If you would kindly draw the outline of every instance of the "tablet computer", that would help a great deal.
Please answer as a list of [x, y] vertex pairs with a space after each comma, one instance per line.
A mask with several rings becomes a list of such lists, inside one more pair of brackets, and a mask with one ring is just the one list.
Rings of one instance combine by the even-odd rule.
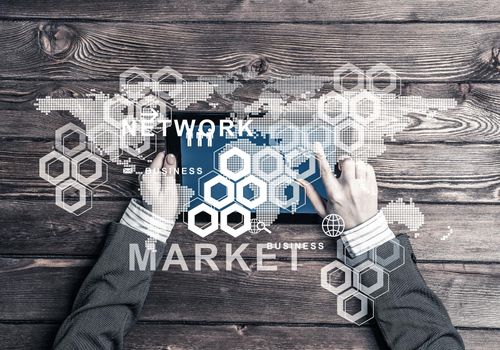
[[[191, 115], [182, 113], [172, 117], [180, 124], [184, 119], [188, 125], [194, 125], [193, 129], [187, 136], [185, 132], [178, 136], [178, 131], [173, 125], [167, 130], [166, 151], [175, 154], [178, 160], [178, 182], [194, 190], [195, 196], [202, 200], [205, 196], [206, 184], [212, 179], [222, 174], [220, 170], [220, 153], [232, 147], [237, 147], [250, 154], [253, 163], [255, 159], [254, 153], [265, 148], [272, 148], [274, 140], [270, 141], [269, 135], [262, 135], [258, 130], [254, 130], [253, 136], [248, 136], [229, 137], [220, 130], [220, 120], [228, 119], [229, 113], [221, 114], [211, 113]], [[279, 208], [279, 221], [290, 221], [290, 218], [297, 216], [291, 214], [315, 214], [306, 216], [316, 217], [314, 208], [308, 200], [304, 190], [300, 185], [295, 187], [299, 187], [297, 204], [289, 207], [285, 205]], [[310, 174], [304, 178], [313, 184], [321, 196], [325, 197], [325, 191], [320, 176], [320, 171], [316, 165], [312, 170], [309, 161], [315, 162], [314, 159], [303, 162], [294, 169], [300, 173], [306, 173]], [[205, 138], [200, 144], [196, 136], [201, 127], [205, 135], [210, 127], [205, 123], [199, 124], [204, 120], [212, 120], [216, 126], [210, 145]], [[210, 195], [215, 198], [220, 199], [227, 195], [225, 185], [210, 186], [211, 191]], [[281, 189], [286, 199], [292, 203], [295, 195], [294, 186], [285, 186]], [[262, 178], [262, 172], [258, 173], [254, 163], [246, 177], [250, 175]], [[251, 186], [247, 186], [243, 189], [245, 197], [250, 198], [255, 194]], [[292, 175], [283, 173], [270, 178], [265, 176], [268, 183], [272, 182], [276, 183], [278, 177]], [[286, 157], [282, 155], [284, 162]], [[257, 210], [253, 208], [252, 213]], [[300, 215], [303, 220], [304, 215]]]

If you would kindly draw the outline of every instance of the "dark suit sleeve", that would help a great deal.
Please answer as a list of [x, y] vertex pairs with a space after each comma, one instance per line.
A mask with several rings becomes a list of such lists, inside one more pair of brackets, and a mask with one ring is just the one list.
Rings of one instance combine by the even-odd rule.
[[398, 236], [397, 240], [405, 250], [405, 263], [400, 267], [389, 274], [389, 291], [375, 300], [375, 319], [384, 336], [386, 341], [391, 349], [414, 349], [445, 350], [464, 349], [463, 341], [451, 322], [445, 307], [436, 295], [429, 289], [417, 268], [414, 254], [407, 236]]
[[[137, 264], [135, 271], [129, 271], [129, 244], [137, 244], [143, 257], [144, 256], [146, 235], [121, 224], [112, 223], [109, 229], [108, 237], [101, 255], [80, 288], [70, 314], [64, 321], [59, 330], [54, 343], [54, 349], [61, 350], [86, 350], [123, 349], [123, 338], [135, 323], [140, 312], [148, 292], [153, 272], [149, 261], [146, 271], [139, 271]], [[156, 246], [156, 257], [156, 265], [158, 265], [166, 245], [157, 241]]]

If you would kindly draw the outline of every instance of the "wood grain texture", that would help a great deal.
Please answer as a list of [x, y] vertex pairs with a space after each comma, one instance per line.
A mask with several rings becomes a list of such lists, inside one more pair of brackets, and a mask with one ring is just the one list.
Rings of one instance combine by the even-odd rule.
[[116, 79], [121, 72], [133, 66], [153, 71], [169, 65], [186, 76], [195, 76], [203, 74], [224, 74], [260, 61], [259, 67], [267, 66], [266, 73], [278, 76], [293, 74], [331, 74], [332, 70], [344, 64], [348, 61], [365, 69], [383, 61], [396, 70], [402, 79], [416, 81], [439, 81], [443, 82], [471, 80], [498, 81], [500, 76], [498, 53], [500, 34], [500, 24], [492, 23], [470, 24], [410, 24], [406, 25], [388, 24], [338, 24], [328, 25], [306, 24], [256, 24], [252, 23], [194, 24], [86, 23], [79, 22], [63, 23], [48, 23], [29, 21], [0, 21], [0, 28], [0, 79], [67, 79], [71, 80], [92, 79]]
[[[200, 350], [204, 349], [217, 350], [235, 349], [250, 350], [285, 349], [296, 350], [369, 350], [388, 349], [376, 330], [369, 327], [333, 327], [297, 326], [293, 327], [252, 325], [193, 325], [140, 323], [135, 326], [132, 331], [125, 339], [125, 350], [160, 350], [179, 349]], [[8, 324], [0, 324], [0, 343], [10, 350], [49, 350], [58, 328], [57, 324]], [[500, 341], [500, 335], [498, 331], [476, 330], [469, 330], [461, 329], [460, 333], [468, 350], [475, 350], [494, 349]]]
[[[429, 98], [455, 98], [459, 104], [458, 108], [443, 113], [434, 118], [430, 118], [423, 115], [411, 114], [412, 122], [404, 131], [396, 135], [396, 141], [414, 143], [447, 142], [500, 143], [500, 84], [428, 84], [408, 83], [403, 86], [403, 95], [414, 95]], [[0, 89], [0, 137], [9, 138], [38, 138], [53, 139], [55, 128], [77, 120], [65, 112], [53, 112], [48, 115], [43, 114], [35, 110], [34, 104], [37, 98], [42, 98], [46, 96], [59, 97], [82, 97], [92, 89], [110, 94], [118, 92], [118, 83], [110, 81], [93, 82], [81, 81], [72, 82], [58, 81], [16, 81], [8, 80], [2, 82]], [[254, 93], [250, 85], [239, 89], [238, 98], [249, 100], [253, 98]], [[206, 105], [191, 106], [200, 112], [208, 111]], [[216, 110], [223, 111], [224, 106]]]
[[383, 21], [469, 21], [477, 20], [484, 21], [499, 21], [498, 9], [494, 2], [483, 0], [471, 2], [463, 0], [452, 2], [444, 0], [403, 1], [389, 0], [378, 1], [375, 6], [371, 0], [352, 1], [340, 1], [318, 0], [311, 1], [247, 0], [240, 1], [232, 0], [205, 1], [187, 0], [182, 1], [166, 0], [154, 0], [138, 5], [134, 0], [120, 1], [116, 0], [103, 2], [95, 0], [83, 2], [70, 3], [53, 0], [39, 1], [30, 1], [21, 3], [11, 0], [0, 3], [1, 18], [48, 18], [57, 19], [64, 18], [92, 20], [158, 22], [175, 21], [216, 21], [295, 22], [299, 21], [318, 22], [330, 21], [341, 22], [366, 21], [372, 22]]
[[[0, 254], [27, 255], [55, 255], [98, 256], [106, 235], [106, 227], [112, 221], [119, 221], [128, 201], [114, 202], [96, 201], [92, 210], [78, 217], [57, 208], [53, 202], [16, 200], [10, 201], [1, 200], [0, 205], [0, 212], [4, 214], [0, 218]], [[425, 224], [418, 231], [419, 237], [410, 236], [417, 259], [421, 260], [495, 262], [500, 262], [500, 252], [497, 247], [500, 246], [500, 206], [490, 205], [437, 205], [416, 203], [425, 217]], [[188, 231], [186, 224], [178, 223], [169, 239], [169, 243], [179, 244], [185, 256], [194, 256], [194, 243], [210, 243], [216, 245], [221, 254], [225, 254], [225, 243], [232, 243], [234, 248], [244, 243], [251, 244], [244, 251], [243, 256], [255, 259], [256, 243], [279, 242], [320, 242], [324, 244], [324, 250], [301, 250], [298, 254], [299, 259], [327, 259], [335, 257], [335, 242], [322, 234], [319, 222], [315, 224], [277, 224], [270, 226], [273, 234], [244, 235], [235, 239], [222, 232], [216, 232], [203, 239]], [[289, 250], [280, 250], [276, 251], [278, 257], [290, 258]], [[448, 226], [454, 231], [448, 240], [441, 240], [449, 231]], [[393, 224], [394, 232], [406, 230]]]
[[[403, 198], [413, 198], [421, 202], [473, 202], [498, 203], [500, 196], [500, 144], [458, 144], [451, 146], [444, 144], [388, 144], [385, 153], [371, 162], [375, 169], [381, 191], [379, 200], [388, 201]], [[41, 199], [54, 198], [54, 186], [39, 177], [39, 159], [51, 151], [54, 143], [50, 141], [18, 140], [2, 141], [0, 153], [0, 198], [16, 198], [20, 196]], [[109, 172], [108, 181], [94, 191], [95, 198], [121, 198], [138, 196], [138, 186], [136, 176], [122, 174], [122, 167], [109, 162]]]
[[[291, 271], [289, 262], [267, 262], [278, 266], [277, 272], [257, 271], [253, 262], [251, 272], [246, 272], [235, 266], [232, 271], [212, 271], [206, 266], [200, 271], [183, 272], [177, 267], [172, 267], [168, 272], [158, 271], [155, 275], [140, 319], [152, 321], [194, 321], [244, 323], [265, 322], [296, 324], [343, 324], [347, 322], [336, 315], [335, 296], [320, 287], [320, 270], [327, 262], [300, 262], [297, 272]], [[22, 259], [0, 258], [0, 282], [3, 287], [0, 291], [0, 320], [62, 320], [69, 311], [74, 295], [93, 261], [87, 260], [59, 259]], [[500, 301], [496, 296], [500, 291], [500, 271], [497, 264], [484, 265], [442, 264], [419, 263], [420, 270], [430, 287], [441, 299], [447, 308], [453, 323], [457, 326], [470, 327], [500, 327], [497, 311], [500, 306]], [[224, 269], [225, 262], [217, 261], [219, 268]], [[188, 266], [193, 270], [194, 262], [188, 261]]]

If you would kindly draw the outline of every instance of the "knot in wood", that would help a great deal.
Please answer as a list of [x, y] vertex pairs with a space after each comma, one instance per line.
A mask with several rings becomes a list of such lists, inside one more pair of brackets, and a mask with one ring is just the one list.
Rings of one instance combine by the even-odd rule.
[[254, 76], [260, 75], [264, 73], [268, 70], [269, 66], [268, 62], [267, 61], [264, 57], [258, 57], [250, 62], [245, 68], [244, 66], [243, 72], [248, 74], [251, 75], [256, 75]]
[[59, 24], [51, 22], [47, 23], [41, 23], [38, 28], [38, 38], [40, 47], [44, 53], [51, 57], [60, 59], [66, 57], [71, 51], [77, 36], [74, 29], [64, 24]]

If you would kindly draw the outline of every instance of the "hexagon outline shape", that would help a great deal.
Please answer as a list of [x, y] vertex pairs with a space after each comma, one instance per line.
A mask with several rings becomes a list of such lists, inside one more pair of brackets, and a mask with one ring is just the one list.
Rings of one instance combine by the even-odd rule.
[[[365, 75], [363, 70], [354, 65], [350, 63], [347, 63], [342, 66], [334, 70], [334, 88], [338, 91], [363, 89], [365, 84]], [[353, 88], [349, 89], [344, 88], [343, 83], [343, 78], [341, 74], [345, 72], [351, 72], [357, 75], [357, 84]], [[348, 75], [351, 73], [347, 74]]]
[[[377, 291], [384, 286], [384, 274], [388, 274], [383, 269], [383, 268], [376, 264], [370, 261], [366, 261], [353, 269], [358, 273], [354, 277], [355, 282], [361, 292], [365, 294], [370, 295]], [[362, 275], [370, 270], [375, 271], [377, 275], [377, 279], [376, 283], [369, 287], [363, 284], [362, 279]], [[383, 294], [382, 292], [379, 296]]]
[[[233, 202], [234, 202], [234, 183], [225, 177], [221, 175], [217, 175], [217, 176], [207, 181], [203, 185], [203, 192], [204, 196], [203, 197], [205, 202], [213, 206], [218, 209], [221, 209], [226, 206]], [[212, 187], [219, 184], [223, 185], [226, 189], [226, 196], [219, 200], [213, 197], [212, 196]]]
[[[349, 119], [337, 125], [335, 129], [336, 146], [340, 148], [344, 151], [350, 153], [358, 149], [363, 146], [364, 142], [364, 127], [356, 122]], [[341, 135], [341, 131], [349, 127], [350, 127], [356, 130], [358, 134], [358, 140], [354, 143], [350, 145], [345, 144], [342, 140]]]
[[[358, 93], [349, 100], [350, 106], [351, 115], [355, 121], [362, 125], [367, 125], [377, 119], [381, 116], [381, 100], [374, 94], [365, 90]], [[358, 103], [365, 99], [369, 100], [373, 102], [373, 112], [367, 117], [363, 116], [357, 112], [358, 108]]]
[[[102, 160], [103, 159], [88, 151], [86, 151], [71, 159], [72, 171], [73, 175], [77, 181], [87, 186], [91, 184], [95, 181], [102, 177]], [[80, 174], [80, 164], [87, 160], [91, 160], [95, 165], [95, 173], [91, 175], [86, 177]]]
[[[54, 185], [56, 185], [70, 178], [70, 174], [71, 168], [70, 159], [55, 150], [54, 150], [39, 159], [39, 175], [41, 178]], [[55, 161], [61, 161], [63, 165], [63, 172], [59, 175], [55, 177], [51, 176], [46, 169]]]
[[[305, 153], [299, 151], [295, 149], [285, 155], [285, 159], [288, 166], [285, 170], [291, 169], [294, 174], [289, 174], [291, 177], [295, 176], [296, 179], [306, 179], [315, 174], [316, 170], [316, 160], [314, 156], [310, 154], [305, 162], [307, 162], [308, 162], [308, 167], [306, 171], [300, 172], [297, 170], [293, 169], [292, 164], [292, 160], [297, 157], [301, 156]], [[304, 163], [304, 161], [298, 164]]]
[[197, 191], [196, 195], [201, 198], [203, 199], [204, 197], [202, 190], [205, 180], [202, 179], [209, 177], [211, 174], [215, 174], [215, 176], [221, 175], [220, 174], [220, 173], [214, 170], [212, 170], [207, 173], [203, 174], [202, 176], [198, 177], [197, 182]]
[[284, 151], [288, 151], [300, 145], [300, 143], [303, 138], [303, 134], [299, 128], [292, 124], [285, 125], [280, 126], [279, 128], [276, 124], [276, 129], [272, 133], [272, 137], [275, 139], [280, 139], [279, 136], [287, 132], [287, 130], [292, 130], [293, 135], [292, 138], [292, 142], [284, 142], [284, 138], [281, 138], [281, 142], [277, 145]]
[[139, 158], [144, 158], [148, 156], [143, 156], [142, 154], [148, 151], [153, 147], [151, 147], [152, 143], [154, 145], [153, 149], [154, 149], [152, 153], [151, 151], [148, 155], [155, 152], [156, 150], [156, 143], [157, 137], [155, 133], [152, 137], [153, 137], [154, 137], [154, 141], [155, 142], [151, 143], [151, 137], [147, 136], [141, 137], [143, 144], [140, 146], [136, 148], [133, 147], [128, 144], [125, 144], [126, 139], [124, 137], [120, 138], [120, 149], [121, 149], [133, 156]]
[[[141, 148], [141, 152], [137, 157], [141, 159], [144, 159], [150, 156], [151, 155], [156, 153], [157, 149], [157, 138], [158, 138], [157, 134], [153, 134], [155, 135], [149, 137], [148, 136], [150, 145], [149, 148], [142, 150]], [[151, 141], [151, 139], [152, 138], [155, 140]], [[143, 146], [140, 147], [144, 147], [144, 144]]]
[[[92, 194], [92, 191], [79, 182], [70, 179], [55, 188], [55, 201], [56, 205], [71, 213], [78, 216], [91, 209], [92, 207], [92, 196], [90, 197], [91, 203], [90, 207], [80, 213], [76, 214], [74, 212], [83, 207], [87, 204], [86, 193], [87, 188], [90, 192]], [[64, 201], [64, 192], [70, 188], [71, 187], [78, 190], [79, 196], [79, 200], [73, 204], [69, 205]]]
[[[269, 197], [271, 202], [275, 204], [281, 208], [286, 209], [295, 202], [299, 202], [300, 198], [300, 185], [296, 181], [285, 175], [283, 175], [269, 183], [269, 187], [270, 193]], [[289, 180], [292, 180], [287, 184], [293, 187], [293, 193], [292, 197], [285, 202], [278, 198], [277, 191], [281, 184], [285, 183]]]
[[[396, 239], [392, 239], [375, 248], [375, 262], [385, 270], [391, 272], [395, 270], [401, 266], [405, 264], [405, 250], [403, 246], [396, 242]], [[378, 249], [379, 249], [389, 242], [393, 245], [393, 253], [390, 257], [384, 258], [380, 258], [378, 254]], [[387, 266], [400, 259], [401, 255], [402, 255], [402, 262], [395, 267], [390, 270]], [[397, 249], [397, 253], [394, 253], [396, 251]]]
[[[153, 73], [151, 77], [154, 82], [158, 83], [158, 95], [167, 100], [169, 97], [173, 99], [182, 92], [183, 85], [186, 81], [182, 76], [182, 74], [174, 69], [168, 66], [164, 66], [164, 67], [157, 71]], [[161, 83], [164, 79], [168, 78], [169, 76], [173, 76], [175, 79], [175, 88], [169, 91], [169, 95], [160, 89]], [[164, 75], [168, 73], [167, 77]]]
[[[188, 211], [188, 229], [199, 236], [203, 238], [214, 232], [218, 229], [218, 212], [213, 208], [204, 203], [203, 203]], [[202, 228], [197, 226], [195, 220], [196, 215], [203, 212], [209, 214], [211, 219], [210, 225]]]
[[[267, 183], [253, 175], [249, 175], [240, 181], [236, 185], [236, 200], [241, 204], [250, 209], [253, 209], [267, 201]], [[244, 188], [250, 184], [255, 184], [259, 189], [259, 193], [257, 197], [251, 200], [247, 199], [244, 195]]]
[[[352, 288], [337, 296], [337, 314], [347, 320], [354, 323], [359, 325], [366, 322], [374, 317], [372, 316], [363, 322], [358, 324], [358, 321], [362, 318], [368, 315], [368, 302], [369, 298], [365, 295]], [[353, 314], [349, 314], [346, 310], [346, 302], [352, 298], [356, 298], [360, 301], [361, 307], [357, 313]]]
[[[92, 153], [98, 153], [102, 156], [103, 155], [108, 155], [110, 160], [102, 159], [105, 161], [111, 161], [115, 160], [122, 154], [122, 150], [120, 147], [121, 142], [119, 132], [119, 130], [105, 123], [100, 123], [93, 128], [87, 131], [92, 145]], [[99, 144], [98, 140], [100, 136], [107, 133], [111, 134], [113, 138], [112, 142], [109, 144]]]
[[[162, 116], [167, 120], [172, 121], [172, 109], [164, 100], [160, 98], [155, 95], [148, 95], [135, 103], [135, 110], [136, 108], [135, 114], [142, 120], [154, 121], [157, 120], [162, 120]], [[160, 108], [159, 115], [149, 118], [144, 117], [142, 111], [143, 107], [151, 106], [154, 105], [158, 105]], [[170, 111], [169, 115], [167, 119], [167, 109]]]
[[[134, 102], [128, 99], [121, 95], [116, 95], [111, 98], [103, 102], [103, 121], [117, 129], [122, 129], [122, 121], [123, 119], [134, 118], [135, 106]], [[125, 116], [122, 120], [115, 120], [111, 115], [111, 110], [114, 110], [118, 104], [126, 108], [127, 112]]]
[[[380, 62], [366, 71], [366, 76], [368, 80], [369, 84], [371, 90], [382, 93], [389, 93], [393, 91], [397, 88], [397, 81], [400, 79], [396, 71], [385, 64], [381, 63]], [[379, 88], [375, 85], [374, 78], [375, 77], [384, 72], [388, 73], [390, 77], [390, 81], [389, 85], [383, 88]]]
[[[249, 154], [237, 147], [233, 147], [221, 154], [219, 160], [219, 172], [223, 175], [234, 181], [236, 181], [247, 175], [251, 173], [251, 158]], [[234, 172], [228, 168], [228, 159], [234, 156], [239, 157], [243, 163], [241, 170]]]
[[120, 87], [124, 87], [126, 85], [130, 84], [130, 83], [133, 79], [129, 81], [127, 78], [135, 74], [135, 75], [140, 76], [144, 78], [144, 81], [149, 81], [152, 79], [151, 78], [150, 74], [149, 74], [143, 70], [135, 66], [134, 66], [121, 73], [119, 77], [119, 81]]
[[[235, 238], [246, 232], [250, 230], [251, 226], [251, 215], [250, 211], [236, 203], [235, 203], [230, 206], [226, 208], [221, 211], [220, 226], [222, 230], [230, 235]], [[243, 218], [243, 225], [236, 229], [229, 226], [227, 221], [229, 214], [236, 212], [241, 214]]]
[[[349, 102], [347, 98], [341, 94], [335, 91], [332, 91], [328, 93], [320, 96], [317, 103], [317, 114], [319, 119], [331, 125], [335, 125], [345, 119], [349, 114]], [[342, 117], [338, 119], [338, 116], [331, 117], [328, 113], [325, 112], [325, 104], [331, 100], [339, 101], [342, 105], [341, 107], [341, 111], [338, 115]], [[336, 121], [334, 120], [339, 119]]]
[[[137, 67], [132, 67], [121, 73], [119, 78], [120, 90], [124, 92], [128, 98], [129, 97], [135, 100], [143, 96], [146, 89], [151, 90], [149, 86], [147, 86], [151, 84], [151, 78], [150, 74], [141, 69]], [[139, 90], [131, 88], [129, 86], [136, 86], [140, 83], [144, 83], [143, 87]], [[128, 79], [131, 75], [136, 75], [132, 79]], [[137, 82], [138, 77], [143, 78]]]
[[[72, 123], [67, 123], [67, 124], [59, 128], [55, 132], [55, 148], [65, 155], [71, 157], [78, 153], [82, 151], [86, 148], [86, 139], [87, 135], [83, 129]], [[72, 149], [68, 148], [64, 145], [64, 139], [75, 132], [79, 135], [79, 144]], [[72, 130], [72, 132], [67, 135], [63, 137], [62, 135], [66, 132]]]
[[[320, 125], [308, 131], [307, 136], [308, 134], [308, 137], [307, 144], [310, 151], [314, 151], [314, 143], [318, 142], [322, 144], [325, 149], [335, 144], [334, 135], [335, 137], [335, 127], [334, 127], [329, 124], [325, 125]], [[314, 138], [315, 142], [310, 142], [311, 134], [312, 134], [319, 130], [323, 130], [324, 131], [331, 132], [332, 138], [326, 142], [321, 142], [316, 138]], [[325, 140], [320, 140], [323, 141]]]
[[[352, 276], [353, 270], [338, 260], [336, 260], [321, 268], [321, 287], [334, 294], [337, 295], [352, 287], [352, 283], [353, 281]], [[329, 281], [329, 277], [332, 272], [338, 270], [344, 271], [345, 280], [344, 278], [344, 283], [336, 287], [332, 286]]]
[[[257, 176], [265, 179], [270, 180], [274, 179], [283, 173], [284, 169], [284, 161], [282, 155], [278, 151], [273, 148], [269, 147], [262, 149], [253, 155], [253, 173]], [[262, 159], [268, 157], [276, 159], [276, 169], [270, 172], [266, 172], [261, 169], [261, 163]]]

